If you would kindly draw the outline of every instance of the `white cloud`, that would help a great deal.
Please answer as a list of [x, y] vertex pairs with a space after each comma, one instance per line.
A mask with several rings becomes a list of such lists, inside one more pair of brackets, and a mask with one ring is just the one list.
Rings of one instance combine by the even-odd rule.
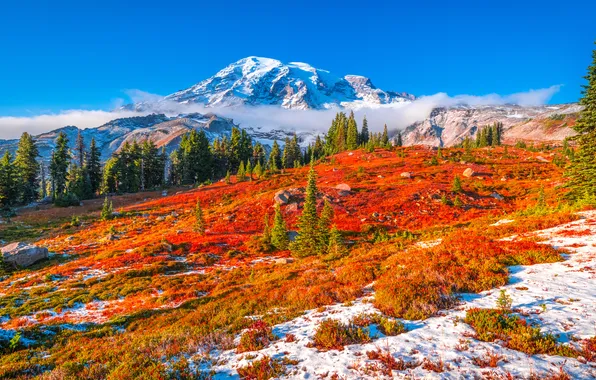
[[[263, 106], [255, 107], [245, 106], [222, 108], [207, 108], [198, 104], [189, 105], [163, 101], [161, 96], [138, 90], [127, 90], [126, 92], [133, 102], [156, 103], [150, 112], [139, 112], [127, 110], [106, 111], [100, 110], [68, 110], [57, 113], [26, 117], [0, 116], [0, 138], [18, 138], [23, 131], [35, 134], [46, 132], [68, 125], [74, 125], [80, 128], [96, 127], [117, 118], [137, 116], [157, 112], [172, 115], [195, 112], [204, 113], [210, 112], [233, 119], [242, 126], [278, 128], [300, 131], [326, 131], [337, 110], [288, 110], [273, 106]], [[366, 114], [371, 130], [380, 131], [385, 123], [391, 129], [400, 129], [428, 117], [435, 107], [448, 107], [458, 105], [468, 105], [472, 106], [514, 104], [526, 106], [536, 106], [546, 104], [562, 86], [556, 85], [548, 88], [507, 95], [490, 94], [482, 96], [460, 95], [451, 97], [444, 93], [421, 97], [414, 102], [370, 107], [355, 107], [354, 112], [359, 120]]]

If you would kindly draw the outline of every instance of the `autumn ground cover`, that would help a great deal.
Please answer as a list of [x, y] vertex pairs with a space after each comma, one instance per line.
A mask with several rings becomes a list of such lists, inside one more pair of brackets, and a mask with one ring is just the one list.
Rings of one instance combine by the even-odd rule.
[[[361, 298], [364, 287], [375, 281], [375, 305], [390, 317], [425, 318], [457, 304], [457, 293], [486, 290], [507, 283], [509, 265], [559, 261], [559, 252], [531, 241], [502, 242], [503, 237], [562, 224], [574, 219], [572, 207], [561, 207], [562, 168], [551, 162], [556, 152], [497, 147], [473, 150], [474, 158], [463, 163], [463, 149], [444, 149], [436, 165], [431, 162], [437, 152], [420, 146], [367, 153], [363, 149], [330, 157], [317, 164], [320, 208], [326, 198], [334, 207], [336, 224], [349, 244], [349, 255], [332, 260], [316, 257], [292, 260], [290, 251], [263, 252], [255, 242], [262, 230], [264, 215], [273, 213], [273, 195], [279, 190], [304, 188], [308, 168], [293, 169], [266, 179], [228, 184], [221, 182], [193, 189], [170, 189], [167, 197], [158, 192], [112, 197], [118, 216], [110, 221], [99, 221], [102, 200], [87, 201], [83, 207], [62, 209], [47, 207], [23, 210], [8, 225], [0, 225], [1, 240], [27, 240], [50, 248], [52, 258], [31, 268], [7, 273], [0, 278], [0, 328], [7, 332], [7, 339], [1, 342], [0, 377], [109, 378], [181, 378], [198, 376], [201, 369], [188, 363], [207, 361], [214, 349], [234, 348], [233, 337], [255, 324], [255, 317], [267, 326], [289, 320], [306, 310]], [[295, 229], [303, 195], [297, 190], [295, 199], [281, 208], [289, 229]], [[203, 209], [207, 230], [204, 236], [195, 231], [194, 207], [199, 199]], [[452, 192], [454, 177], [461, 177], [462, 192]], [[348, 194], [334, 188], [342, 182], [351, 185]], [[274, 338], [266, 333], [259, 343], [264, 345]], [[18, 331], [21, 337], [11, 346], [8, 341]], [[461, 174], [468, 167], [476, 173], [468, 178]], [[80, 226], [70, 222], [74, 215], [80, 218]], [[515, 220], [510, 223], [495, 223], [504, 219]], [[240, 350], [252, 347], [249, 340]], [[453, 206], [457, 197], [462, 205]]]

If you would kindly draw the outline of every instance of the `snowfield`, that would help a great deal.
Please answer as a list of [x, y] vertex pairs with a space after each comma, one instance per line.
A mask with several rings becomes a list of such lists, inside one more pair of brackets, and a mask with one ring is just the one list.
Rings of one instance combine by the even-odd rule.
[[[232, 350], [211, 355], [214, 363], [196, 362], [197, 367], [214, 370], [216, 379], [238, 378], [237, 369], [266, 355], [272, 358], [296, 360], [298, 364], [288, 366], [287, 378], [304, 379], [335, 378], [356, 379], [387, 378], [380, 371], [374, 370], [379, 363], [368, 359], [366, 352], [380, 349], [405, 362], [421, 362], [426, 359], [434, 363], [443, 362], [445, 371], [439, 373], [426, 370], [422, 366], [402, 371], [392, 371], [393, 378], [506, 378], [511, 375], [515, 378], [543, 377], [563, 370], [574, 379], [596, 379], [596, 363], [556, 356], [538, 355], [530, 356], [524, 353], [505, 348], [498, 344], [478, 341], [473, 338], [474, 330], [463, 322], [467, 308], [495, 308], [500, 289], [478, 294], [463, 294], [461, 306], [442, 315], [422, 321], [403, 321], [409, 331], [397, 336], [384, 336], [372, 325], [370, 331], [372, 336], [378, 336], [371, 343], [347, 346], [341, 351], [322, 352], [309, 346], [319, 322], [331, 318], [347, 322], [360, 313], [380, 313], [370, 302], [374, 296], [372, 286], [368, 286], [364, 297], [351, 304], [329, 306], [323, 310], [312, 310], [291, 321], [275, 326], [273, 331], [280, 339], [263, 350], [239, 354]], [[524, 239], [533, 236], [544, 239], [543, 243], [570, 251], [563, 262], [510, 268], [510, 283], [504, 287], [513, 300], [513, 309], [541, 327], [543, 332], [555, 333], [561, 343], [568, 343], [574, 338], [588, 338], [596, 335], [596, 211], [581, 212], [582, 219], [553, 228], [523, 235]], [[496, 354], [502, 357], [496, 368], [481, 368], [474, 363], [474, 358], [485, 358], [488, 354]], [[295, 335], [295, 341], [290, 343], [283, 339], [289, 334]]]

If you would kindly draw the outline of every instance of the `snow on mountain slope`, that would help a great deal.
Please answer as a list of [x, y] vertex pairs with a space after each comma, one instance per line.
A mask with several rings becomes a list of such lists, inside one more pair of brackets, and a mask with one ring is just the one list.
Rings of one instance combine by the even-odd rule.
[[[348, 106], [353, 102], [363, 102], [369, 104], [387, 104], [414, 100], [414, 96], [406, 93], [386, 92], [375, 87], [368, 78], [350, 75], [343, 77], [336, 77], [326, 70], [317, 69], [306, 63], [298, 62], [283, 63], [279, 60], [251, 56], [240, 60], [228, 66], [209, 78], [198, 83], [187, 89], [179, 91], [164, 98], [163, 102], [173, 101], [184, 104], [199, 103], [208, 106], [230, 106], [242, 104], [253, 105], [276, 105], [289, 109], [326, 109], [339, 106]], [[147, 107], [149, 104], [142, 103], [133, 106], [137, 109]]]
[[[371, 335], [378, 336], [371, 343], [346, 346], [342, 351], [333, 350], [322, 352], [309, 345], [319, 324], [325, 319], [336, 319], [346, 323], [361, 313], [380, 313], [370, 301], [374, 294], [370, 286], [365, 289], [366, 296], [350, 304], [339, 304], [307, 312], [302, 316], [274, 327], [272, 332], [282, 339], [259, 351], [241, 354], [232, 351], [218, 352], [213, 362], [203, 361], [196, 366], [215, 371], [215, 379], [238, 378], [237, 369], [266, 356], [286, 360], [288, 372], [283, 378], [302, 379], [330, 378], [355, 379], [403, 378], [496, 379], [521, 378], [544, 378], [551, 374], [559, 374], [560, 368], [574, 379], [596, 379], [596, 363], [558, 356], [544, 355], [530, 355], [504, 347], [497, 342], [489, 343], [473, 339], [474, 330], [463, 322], [467, 308], [494, 308], [499, 294], [496, 289], [476, 295], [463, 294], [463, 305], [442, 315], [421, 321], [404, 321], [408, 331], [396, 336], [384, 336], [373, 324], [370, 328]], [[596, 323], [596, 297], [593, 290], [596, 286], [596, 211], [582, 212], [582, 219], [550, 229], [529, 233], [525, 237], [545, 238], [542, 243], [570, 250], [564, 262], [510, 267], [511, 283], [503, 287], [512, 298], [514, 308], [540, 326], [542, 330], [556, 335], [560, 343], [572, 344], [573, 339], [587, 339], [593, 336]], [[367, 357], [366, 352], [380, 350], [407, 363], [421, 363], [426, 359], [434, 363], [442, 362], [444, 371], [439, 373], [419, 364], [410, 369], [388, 371], [390, 375], [384, 374], [380, 365]], [[490, 353], [501, 357], [494, 368], [484, 368], [477, 364], [476, 358], [483, 358]], [[294, 341], [284, 339], [291, 334], [295, 336]]]
[[582, 107], [577, 104], [564, 104], [553, 106], [541, 106], [527, 107], [514, 105], [492, 106], [462, 106], [434, 109], [429, 117], [406, 128], [404, 132], [404, 144], [409, 145], [422, 144], [436, 146], [452, 146], [457, 144], [467, 137], [474, 138], [480, 128], [498, 122], [502, 123], [504, 127], [504, 139], [506, 143], [514, 143], [518, 140], [531, 141], [562, 141], [565, 137], [572, 136], [575, 132], [570, 128]]

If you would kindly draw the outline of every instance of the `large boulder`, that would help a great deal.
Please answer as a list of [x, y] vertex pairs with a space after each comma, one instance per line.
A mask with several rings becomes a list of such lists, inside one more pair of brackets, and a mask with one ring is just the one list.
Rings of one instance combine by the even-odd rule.
[[350, 194], [351, 194], [351, 188], [348, 184], [342, 183], [343, 184], [338, 184], [336, 187], [337, 190], [339, 190], [338, 193], [341, 196], [346, 196]]
[[43, 247], [39, 247], [25, 243], [17, 242], [1, 248], [1, 253], [6, 264], [18, 267], [27, 267], [41, 260], [48, 258], [48, 249]]
[[279, 204], [284, 205], [288, 203], [292, 194], [289, 191], [285, 190], [279, 190], [274, 196], [274, 201]]
[[468, 168], [464, 170], [463, 175], [464, 177], [468, 177], [468, 178], [473, 176], [475, 173], [473, 169], [472, 168]]

